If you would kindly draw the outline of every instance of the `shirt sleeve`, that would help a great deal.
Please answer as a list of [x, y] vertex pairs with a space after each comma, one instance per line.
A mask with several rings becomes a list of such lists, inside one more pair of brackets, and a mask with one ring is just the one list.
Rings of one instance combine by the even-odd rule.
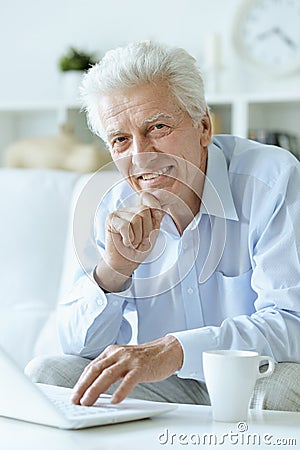
[[[113, 293], [105, 293], [95, 281], [93, 274], [100, 255], [105, 249], [105, 236], [104, 225], [107, 212], [106, 208], [101, 208], [98, 212], [93, 229], [89, 231], [82, 253], [81, 263], [76, 266], [73, 287], [67, 294], [63, 296], [58, 307], [58, 331], [63, 353], [76, 355], [92, 359], [96, 358], [109, 344], [126, 344], [130, 341], [132, 333], [131, 327], [125, 316], [128, 293], [131, 287], [131, 279], [125, 284], [123, 292]], [[78, 260], [78, 252], [74, 250]]]
[[300, 362], [300, 209], [300, 202], [299, 195], [300, 181], [299, 166], [295, 165], [285, 170], [265, 197], [258, 200], [256, 211], [252, 212], [256, 217], [252, 222], [252, 228], [250, 232], [249, 247], [251, 245], [252, 271], [251, 285], [257, 296], [255, 303], [255, 312], [251, 315], [244, 315], [225, 319], [220, 326], [208, 326], [197, 329], [172, 333], [182, 345], [184, 355], [183, 365], [177, 375], [183, 378], [191, 378], [203, 380], [202, 353], [207, 350], [220, 349], [236, 349], [257, 351], [262, 355], [272, 356], [277, 362], [288, 361]]
[[110, 344], [125, 344], [130, 341], [132, 332], [131, 327], [129, 323], [124, 316], [124, 312], [126, 307], [126, 301], [120, 292], [117, 294], [105, 294], [93, 279], [93, 272], [81, 275], [74, 285], [69, 294], [60, 302], [58, 310], [58, 327], [59, 335], [63, 351], [67, 354], [73, 354], [92, 359], [96, 357]]

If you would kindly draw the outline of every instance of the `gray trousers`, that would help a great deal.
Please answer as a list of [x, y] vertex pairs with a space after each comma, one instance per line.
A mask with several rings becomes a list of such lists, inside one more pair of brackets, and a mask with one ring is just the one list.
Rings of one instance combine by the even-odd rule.
[[[269, 377], [258, 380], [251, 400], [250, 407], [256, 409], [263, 409], [300, 412], [300, 364], [292, 363], [278, 363], [273, 374]], [[163, 381], [151, 383], [141, 383], [135, 387], [130, 396], [136, 398], [155, 401], [178, 403], [210, 405], [210, 401], [206, 386], [203, 382], [190, 379], [183, 379], [174, 375]], [[25, 373], [32, 381], [42, 383], [73, 388], [85, 367], [89, 364], [90, 360], [81, 357], [70, 355], [59, 355], [57, 356], [39, 356], [32, 360], [25, 368]], [[112, 393], [117, 386], [113, 385], [107, 392]]]

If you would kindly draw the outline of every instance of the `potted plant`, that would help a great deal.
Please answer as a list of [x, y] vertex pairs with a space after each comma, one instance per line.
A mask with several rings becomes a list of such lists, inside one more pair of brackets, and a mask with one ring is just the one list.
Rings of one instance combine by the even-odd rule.
[[89, 69], [92, 65], [96, 63], [96, 57], [94, 53], [90, 53], [70, 47], [67, 52], [60, 57], [58, 64], [60, 70], [62, 75], [62, 93], [63, 99], [65, 103], [74, 103], [78, 100], [79, 92], [79, 87], [81, 83], [82, 77], [84, 72]]
[[59, 61], [59, 67], [62, 72], [71, 71], [84, 71], [89, 69], [96, 62], [95, 53], [89, 53], [82, 51], [78, 50], [74, 47], [70, 47], [68, 51], [63, 55], [61, 57]]

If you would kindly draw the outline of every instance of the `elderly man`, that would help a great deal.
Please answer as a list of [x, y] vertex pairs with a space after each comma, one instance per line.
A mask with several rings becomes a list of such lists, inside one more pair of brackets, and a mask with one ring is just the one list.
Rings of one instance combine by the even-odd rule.
[[[192, 57], [183, 50], [143, 41], [110, 51], [86, 75], [82, 90], [84, 104], [91, 129], [106, 141], [114, 162], [125, 179], [108, 193], [97, 210], [95, 221], [95, 235], [99, 254], [91, 276], [83, 272], [59, 308], [59, 329], [65, 356], [35, 361], [28, 366], [27, 372], [35, 381], [74, 386], [73, 402], [91, 406], [102, 392], [113, 392], [112, 402], [118, 403], [128, 395], [162, 401], [210, 404], [204, 380], [201, 359], [203, 351], [211, 349], [246, 349], [273, 356], [278, 363], [273, 376], [257, 383], [251, 407], [300, 411], [300, 364], [300, 317], [300, 201], [300, 165], [291, 154], [284, 150], [232, 136], [212, 136], [211, 120], [204, 98], [202, 78]], [[125, 316], [127, 308], [137, 311], [138, 345], [127, 345], [131, 338], [131, 328]]]

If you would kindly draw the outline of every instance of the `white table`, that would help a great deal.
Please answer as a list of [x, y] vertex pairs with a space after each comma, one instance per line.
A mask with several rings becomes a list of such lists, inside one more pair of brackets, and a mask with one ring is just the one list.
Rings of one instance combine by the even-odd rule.
[[244, 424], [219, 423], [212, 421], [211, 408], [206, 406], [184, 405], [179, 405], [177, 410], [155, 418], [116, 425], [112, 425], [74, 431], [64, 430], [22, 422], [10, 419], [0, 418], [0, 450], [127, 450], [177, 449], [196, 448], [243, 449], [263, 448], [274, 449], [278, 448], [291, 449], [300, 449], [300, 413], [290, 413], [269, 411], [257, 412], [251, 411], [246, 425]]

